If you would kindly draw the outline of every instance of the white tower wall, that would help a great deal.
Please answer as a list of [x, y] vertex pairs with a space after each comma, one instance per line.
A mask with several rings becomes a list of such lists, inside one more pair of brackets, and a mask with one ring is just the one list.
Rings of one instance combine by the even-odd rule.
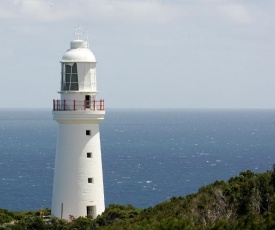
[[[70, 219], [70, 215], [75, 217], [91, 215], [95, 217], [103, 212], [105, 208], [101, 153], [99, 124], [104, 118], [105, 113], [102, 101], [96, 103], [96, 62], [94, 56], [84, 41], [79, 40], [71, 42], [71, 49], [66, 52], [61, 61], [62, 68], [60, 100], [54, 100], [53, 117], [59, 124], [56, 153], [52, 205], [52, 215], [65, 219]], [[77, 78], [71, 78], [71, 75], [66, 72], [66, 67], [63, 68], [64, 63], [70, 63], [70, 66], [77, 65]], [[69, 85], [71, 82], [75, 84], [71, 89]]]

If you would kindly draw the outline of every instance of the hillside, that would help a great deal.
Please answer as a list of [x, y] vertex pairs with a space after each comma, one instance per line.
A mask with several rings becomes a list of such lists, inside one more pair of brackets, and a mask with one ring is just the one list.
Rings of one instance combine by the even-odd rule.
[[43, 221], [36, 212], [19, 213], [9, 212], [3, 209], [0, 213], [0, 223], [6, 223], [16, 219], [16, 224], [4, 225], [4, 229], [107, 229], [275, 229], [275, 165], [272, 171], [268, 171], [264, 173], [256, 174], [249, 170], [242, 172], [237, 176], [230, 178], [227, 182], [221, 181], [216, 181], [212, 184], [201, 188], [197, 193], [189, 195], [185, 197], [174, 197], [170, 200], [146, 209], [137, 209], [130, 205], [110, 205], [102, 215], [93, 220], [89, 218], [83, 218], [73, 219], [70, 223], [54, 218], [47, 222]]

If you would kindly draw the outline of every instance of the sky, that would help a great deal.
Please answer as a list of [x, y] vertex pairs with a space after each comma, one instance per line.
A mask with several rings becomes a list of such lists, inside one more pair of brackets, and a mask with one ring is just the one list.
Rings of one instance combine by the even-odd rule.
[[252, 0], [57, 0], [0, 0], [0, 24], [1, 30], [0, 43], [0, 89], [0, 108], [52, 108], [52, 99], [57, 99], [61, 96], [56, 92], [60, 89], [60, 60], [70, 45], [70, 41], [76, 38], [74, 28], [80, 24], [86, 34], [91, 49], [97, 60], [98, 99], [105, 99], [106, 108], [275, 108], [275, 0], [260, 1]]

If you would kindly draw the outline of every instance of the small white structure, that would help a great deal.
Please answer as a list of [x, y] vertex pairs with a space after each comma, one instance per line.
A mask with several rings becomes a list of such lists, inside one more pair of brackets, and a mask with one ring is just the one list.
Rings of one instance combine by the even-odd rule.
[[88, 47], [88, 42], [83, 40], [75, 40], [70, 43], [70, 48], [64, 55], [61, 61], [61, 88], [60, 92], [61, 98], [53, 101], [53, 119], [57, 121], [59, 126], [57, 141], [55, 164], [52, 205], [52, 215], [65, 219], [70, 219], [70, 215], [76, 218], [80, 216], [90, 216], [95, 217], [103, 212], [105, 208], [104, 197], [103, 179], [101, 153], [99, 122], [103, 120], [105, 113], [103, 100], [96, 101], [97, 88], [96, 79], [96, 60], [93, 54]]

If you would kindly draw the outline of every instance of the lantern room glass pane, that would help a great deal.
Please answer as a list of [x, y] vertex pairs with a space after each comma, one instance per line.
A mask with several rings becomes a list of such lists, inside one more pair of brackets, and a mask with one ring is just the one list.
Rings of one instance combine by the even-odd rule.
[[62, 63], [62, 77], [61, 90], [64, 91], [77, 91], [79, 90], [78, 79], [77, 68], [77, 64], [75, 63]]

